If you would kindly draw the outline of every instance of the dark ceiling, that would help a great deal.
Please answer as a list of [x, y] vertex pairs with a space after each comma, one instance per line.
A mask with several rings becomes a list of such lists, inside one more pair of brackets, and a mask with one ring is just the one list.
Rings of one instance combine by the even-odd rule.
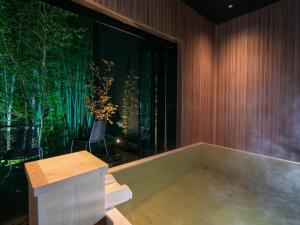
[[182, 0], [196, 10], [201, 14], [214, 23], [217, 24], [221, 23], [238, 16], [242, 15], [259, 8], [279, 0]]

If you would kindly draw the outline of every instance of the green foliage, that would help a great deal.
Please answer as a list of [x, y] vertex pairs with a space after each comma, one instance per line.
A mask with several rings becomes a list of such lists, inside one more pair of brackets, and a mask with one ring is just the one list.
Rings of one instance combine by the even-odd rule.
[[111, 98], [109, 94], [112, 84], [114, 80], [111, 72], [113, 68], [114, 64], [112, 61], [103, 60], [103, 62], [106, 66], [106, 69], [101, 73], [99, 67], [94, 64], [91, 65], [91, 70], [93, 75], [87, 79], [86, 86], [87, 90], [91, 92], [86, 96], [87, 108], [93, 117], [98, 120], [102, 120], [108, 122], [109, 124], [113, 124], [111, 119], [118, 109], [118, 105], [116, 105], [111, 102]]
[[130, 71], [130, 73], [126, 75], [126, 78], [124, 86], [124, 97], [122, 100], [121, 117], [121, 121], [118, 122], [118, 126], [122, 128], [124, 135], [128, 135], [129, 133], [129, 126], [132, 116], [135, 120], [135, 116], [138, 115], [139, 105], [139, 91], [138, 87], [139, 77], [134, 71]]
[[85, 107], [85, 103], [83, 97], [86, 93], [84, 82], [92, 54], [91, 47], [91, 33], [92, 25], [90, 21], [77, 15], [56, 7], [51, 6], [38, 0], [0, 0], [0, 124], [6, 125], [15, 124], [33, 124], [41, 126], [40, 133], [40, 144], [44, 140], [46, 144], [65, 143], [72, 137], [76, 136], [90, 125], [91, 118]]
[[45, 118], [45, 126], [43, 131], [46, 139], [47, 137], [48, 139], [49, 136], [51, 141], [52, 138], [51, 137], [52, 137], [58, 134], [63, 134], [65, 128], [66, 123], [64, 119], [65, 112], [62, 110], [58, 110], [58, 111], [54, 109], [50, 109], [48, 113]]

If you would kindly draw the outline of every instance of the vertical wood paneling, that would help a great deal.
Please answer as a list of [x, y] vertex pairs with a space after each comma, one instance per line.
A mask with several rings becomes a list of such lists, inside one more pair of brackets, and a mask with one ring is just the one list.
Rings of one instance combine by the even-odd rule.
[[216, 87], [214, 133], [214, 143], [221, 145], [273, 156], [299, 161], [300, 157], [300, 86], [299, 78], [300, 74], [299, 66], [300, 62], [299, 53], [300, 8], [298, 0], [283, 0], [279, 2], [220, 25], [216, 27], [215, 66]]

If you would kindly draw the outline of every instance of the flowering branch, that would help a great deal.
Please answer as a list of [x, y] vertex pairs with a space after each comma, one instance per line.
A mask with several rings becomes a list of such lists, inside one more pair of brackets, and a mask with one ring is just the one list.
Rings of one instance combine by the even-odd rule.
[[91, 64], [91, 70], [93, 74], [92, 79], [86, 82], [86, 88], [90, 90], [93, 94], [86, 96], [86, 101], [89, 112], [93, 115], [95, 119], [99, 120], [103, 120], [113, 124], [111, 119], [118, 109], [118, 105], [111, 103], [110, 100], [111, 98], [108, 93], [110, 90], [114, 79], [110, 75], [110, 73], [114, 64], [112, 61], [102, 60], [107, 67], [107, 68], [104, 74], [100, 75], [100, 69], [95, 64]]

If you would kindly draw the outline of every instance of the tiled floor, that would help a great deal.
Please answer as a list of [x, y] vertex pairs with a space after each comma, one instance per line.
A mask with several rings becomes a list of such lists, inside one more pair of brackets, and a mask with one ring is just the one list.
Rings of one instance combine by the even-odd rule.
[[[14, 169], [11, 175], [0, 188], [0, 211], [1, 209], [0, 218], [0, 224], [9, 225], [28, 225], [28, 200], [27, 193], [28, 191], [27, 186], [27, 182], [23, 167], [21, 167]], [[107, 162], [110, 166], [114, 166], [128, 162], [138, 159], [138, 157], [131, 153], [123, 151], [121, 148], [115, 147], [109, 149], [109, 156], [105, 156], [103, 149], [99, 149], [99, 151], [94, 151], [93, 154]], [[0, 179], [2, 179], [8, 171], [8, 168], [0, 168]]]

